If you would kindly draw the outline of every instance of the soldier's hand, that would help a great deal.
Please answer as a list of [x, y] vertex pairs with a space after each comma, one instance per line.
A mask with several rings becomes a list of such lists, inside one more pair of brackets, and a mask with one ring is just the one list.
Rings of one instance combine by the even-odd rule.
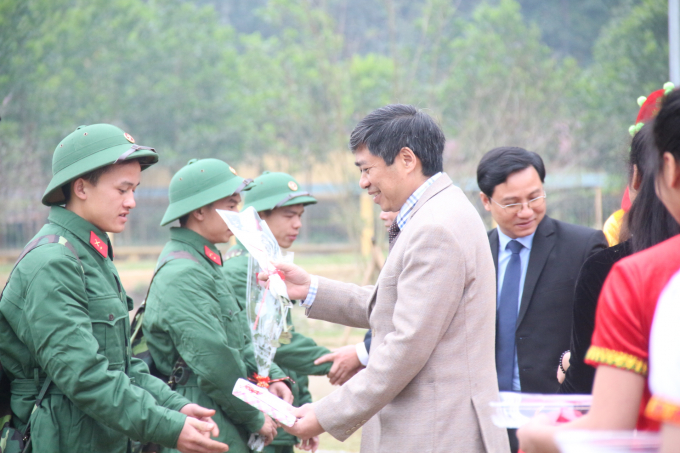
[[293, 395], [288, 385], [283, 382], [276, 382], [269, 385], [269, 392], [290, 404], [292, 404], [294, 399]]
[[319, 436], [315, 436], [308, 439], [303, 439], [300, 443], [295, 446], [302, 450], [314, 452], [318, 449], [320, 443]]
[[210, 439], [209, 435], [215, 427], [215, 423], [201, 421], [192, 417], [188, 416], [179, 437], [176, 449], [183, 453], [222, 453], [228, 451], [229, 447], [226, 444]]
[[270, 444], [276, 436], [277, 432], [277, 426], [273, 419], [271, 419], [268, 415], [264, 414], [265, 421], [262, 427], [257, 433], [265, 438], [265, 446]]
[[206, 437], [210, 438], [210, 436], [215, 437], [219, 436], [219, 429], [216, 423], [215, 424], [211, 417], [215, 414], [215, 410], [205, 408], [195, 403], [191, 403], [184, 406], [180, 411], [182, 413], [186, 415], [200, 420], [204, 422], [212, 423], [214, 424], [214, 428], [211, 432], [206, 434]]
[[[284, 276], [284, 281], [287, 287], [288, 295], [291, 300], [305, 300], [307, 296], [311, 282], [311, 278], [310, 274], [297, 265], [286, 263], [272, 263]], [[265, 282], [269, 279], [269, 274], [266, 272], [260, 272], [258, 275], [258, 280]]]
[[359, 359], [357, 354], [355, 345], [347, 345], [320, 357], [314, 361], [315, 366], [328, 362], [334, 362], [328, 375], [331, 385], [342, 385], [359, 371], [364, 368]]

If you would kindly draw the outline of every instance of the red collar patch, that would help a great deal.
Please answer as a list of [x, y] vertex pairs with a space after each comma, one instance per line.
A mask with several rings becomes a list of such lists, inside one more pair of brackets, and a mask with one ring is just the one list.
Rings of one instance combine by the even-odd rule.
[[218, 265], [222, 266], [222, 260], [220, 255], [214, 252], [206, 245], [204, 248], [206, 256], [212, 261]]
[[108, 255], [108, 247], [107, 242], [101, 239], [91, 230], [90, 243], [105, 259]]

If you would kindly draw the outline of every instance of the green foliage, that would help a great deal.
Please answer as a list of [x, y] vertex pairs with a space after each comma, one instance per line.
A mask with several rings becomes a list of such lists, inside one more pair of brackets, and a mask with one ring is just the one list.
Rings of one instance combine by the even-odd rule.
[[611, 17], [612, 11], [628, 0], [580, 0], [576, 1], [562, 0], [518, 0], [522, 7], [522, 13], [529, 22], [536, 23], [541, 30], [542, 39], [556, 53], [561, 56], [572, 56], [582, 63], [590, 63], [592, 59], [591, 50], [593, 43], [597, 38], [601, 28]]
[[559, 60], [553, 57], [549, 48], [541, 42], [539, 27], [524, 23], [518, 3], [511, 0], [502, 0], [497, 6], [483, 5], [476, 10], [471, 21], [464, 24], [461, 36], [451, 42], [450, 52], [456, 57], [441, 95], [448, 101], [442, 107], [443, 124], [455, 141], [449, 160], [457, 165], [451, 167], [464, 175], [474, 174], [476, 164], [483, 153], [496, 146], [507, 145], [521, 146], [538, 152], [554, 165], [566, 165], [568, 160], [564, 155], [573, 153], [571, 133], [576, 117], [562, 100], [573, 90], [571, 80], [580, 73], [575, 61], [571, 59]]
[[591, 150], [589, 163], [611, 169], [619, 168], [626, 158], [630, 139], [627, 128], [634, 123], [639, 109], [636, 101], [639, 96], [646, 96], [653, 91], [661, 89], [668, 80], [668, 21], [667, 12], [668, 4], [666, 0], [643, 0], [634, 4], [627, 4], [618, 10], [609, 24], [605, 26], [594, 47], [594, 64], [584, 70], [578, 88], [579, 96], [572, 98], [579, 102], [583, 112], [583, 147]]
[[[453, 159], [470, 162], [488, 147], [503, 143], [524, 144], [559, 160], [560, 140], [580, 140], [573, 127], [583, 121], [586, 143], [596, 143], [604, 138], [591, 139], [592, 112], [607, 111], [614, 122], [636, 109], [628, 93], [643, 94], [662, 83], [666, 74], [665, 1], [645, 0], [642, 5], [622, 7], [595, 46], [595, 63], [581, 76], [582, 69], [571, 59], [557, 59], [543, 42], [537, 25], [525, 22], [519, 2], [512, 0], [480, 5], [471, 14], [458, 12], [447, 0], [427, 0], [416, 7], [394, 0], [372, 10], [350, 2], [344, 21], [355, 19], [370, 29], [369, 21], [381, 16], [391, 25], [380, 36], [394, 36], [380, 54], [352, 52], [338, 20], [338, 2], [270, 0], [247, 20], [258, 20], [276, 33], [270, 36], [237, 32], [219, 19], [247, 7], [236, 1], [216, 12], [213, 2], [114, 0], [0, 0], [0, 90], [4, 133], [0, 146], [19, 147], [36, 158], [30, 174], [47, 174], [50, 151], [57, 141], [80, 123], [113, 122], [162, 151], [163, 165], [180, 166], [190, 155], [219, 156], [234, 162], [245, 159], [258, 163], [266, 153], [284, 154], [303, 164], [344, 146], [349, 131], [366, 112], [390, 102], [411, 102], [440, 115], [447, 133], [463, 146]], [[578, 11], [601, 11], [600, 4], [594, 0]], [[521, 4], [536, 19], [538, 7], [525, 0]], [[418, 15], [405, 22], [404, 10]]]
[[[103, 0], [0, 0], [0, 197], [7, 201], [1, 209], [12, 212], [36, 206], [49, 175], [52, 151], [60, 139], [82, 123], [111, 122], [130, 132], [140, 143], [158, 148], [162, 165], [175, 170], [192, 157], [220, 157], [235, 165], [245, 161], [262, 165], [264, 155], [282, 156], [292, 163], [291, 171], [309, 168], [312, 161], [326, 159], [332, 151], [345, 149], [350, 130], [367, 112], [391, 102], [412, 103], [437, 116], [448, 138], [445, 160], [446, 170], [458, 176], [471, 176], [481, 155], [496, 145], [519, 145], [541, 153], [550, 168], [618, 169], [627, 148], [627, 129], [636, 116], [636, 98], [662, 86], [667, 79], [667, 21], [665, 0], [615, 1], [587, 0], [569, 8], [572, 24], [560, 24], [564, 1], [502, 0], [491, 2], [471, 2], [386, 0], [378, 3], [331, 0], [183, 1]], [[594, 44], [592, 64], [584, 65], [546, 45], [546, 30], [565, 30], [566, 36], [576, 34], [591, 42], [600, 21], [613, 15]], [[585, 43], [580, 41], [579, 61], [588, 61]], [[590, 22], [575, 24], [572, 19], [587, 16]]]

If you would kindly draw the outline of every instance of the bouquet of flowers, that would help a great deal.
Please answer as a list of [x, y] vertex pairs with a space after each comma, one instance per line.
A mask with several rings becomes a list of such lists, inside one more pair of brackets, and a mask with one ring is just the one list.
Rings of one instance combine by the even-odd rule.
[[[260, 387], [268, 388], [270, 383], [276, 381], [269, 378], [269, 373], [276, 349], [283, 342], [289, 341], [291, 334], [286, 322], [287, 313], [292, 304], [288, 296], [282, 273], [277, 270], [273, 263], [287, 261], [288, 256], [284, 256], [274, 236], [265, 221], [261, 219], [252, 206], [239, 213], [221, 210], [216, 210], [239, 241], [245, 246], [249, 253], [246, 299], [246, 310], [253, 340], [254, 353], [258, 370], [251, 379]], [[264, 447], [264, 439], [258, 433], [252, 433], [248, 444], [253, 451], [262, 451]], [[265, 286], [258, 281], [257, 273], [267, 271], [270, 277]]]
[[[292, 304], [288, 296], [283, 276], [272, 263], [290, 261], [291, 253], [284, 256], [274, 236], [265, 221], [260, 218], [254, 208], [250, 207], [239, 213], [217, 210], [236, 237], [246, 248], [250, 254], [249, 258], [246, 297], [246, 309], [253, 340], [254, 350], [258, 371], [254, 377], [258, 386], [267, 387], [270, 382], [269, 371], [277, 348], [282, 343], [289, 342], [291, 335], [286, 321], [287, 313]], [[270, 277], [265, 286], [258, 281], [257, 273], [267, 271]]]

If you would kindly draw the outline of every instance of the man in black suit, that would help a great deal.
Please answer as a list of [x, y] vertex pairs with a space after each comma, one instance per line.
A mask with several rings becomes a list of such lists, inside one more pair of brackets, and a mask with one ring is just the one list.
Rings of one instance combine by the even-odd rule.
[[[583, 263], [589, 256], [608, 246], [604, 234], [600, 231], [555, 220], [546, 215], [546, 194], [544, 190], [545, 167], [539, 155], [518, 147], [502, 147], [491, 150], [482, 158], [477, 169], [477, 179], [484, 208], [489, 211], [498, 226], [488, 233], [492, 253], [497, 272], [496, 362], [500, 390], [530, 393], [556, 393], [559, 387], [556, 372], [561, 354], [570, 348], [573, 298], [576, 279]], [[517, 445], [513, 430], [509, 430], [512, 450], [517, 452]]]

